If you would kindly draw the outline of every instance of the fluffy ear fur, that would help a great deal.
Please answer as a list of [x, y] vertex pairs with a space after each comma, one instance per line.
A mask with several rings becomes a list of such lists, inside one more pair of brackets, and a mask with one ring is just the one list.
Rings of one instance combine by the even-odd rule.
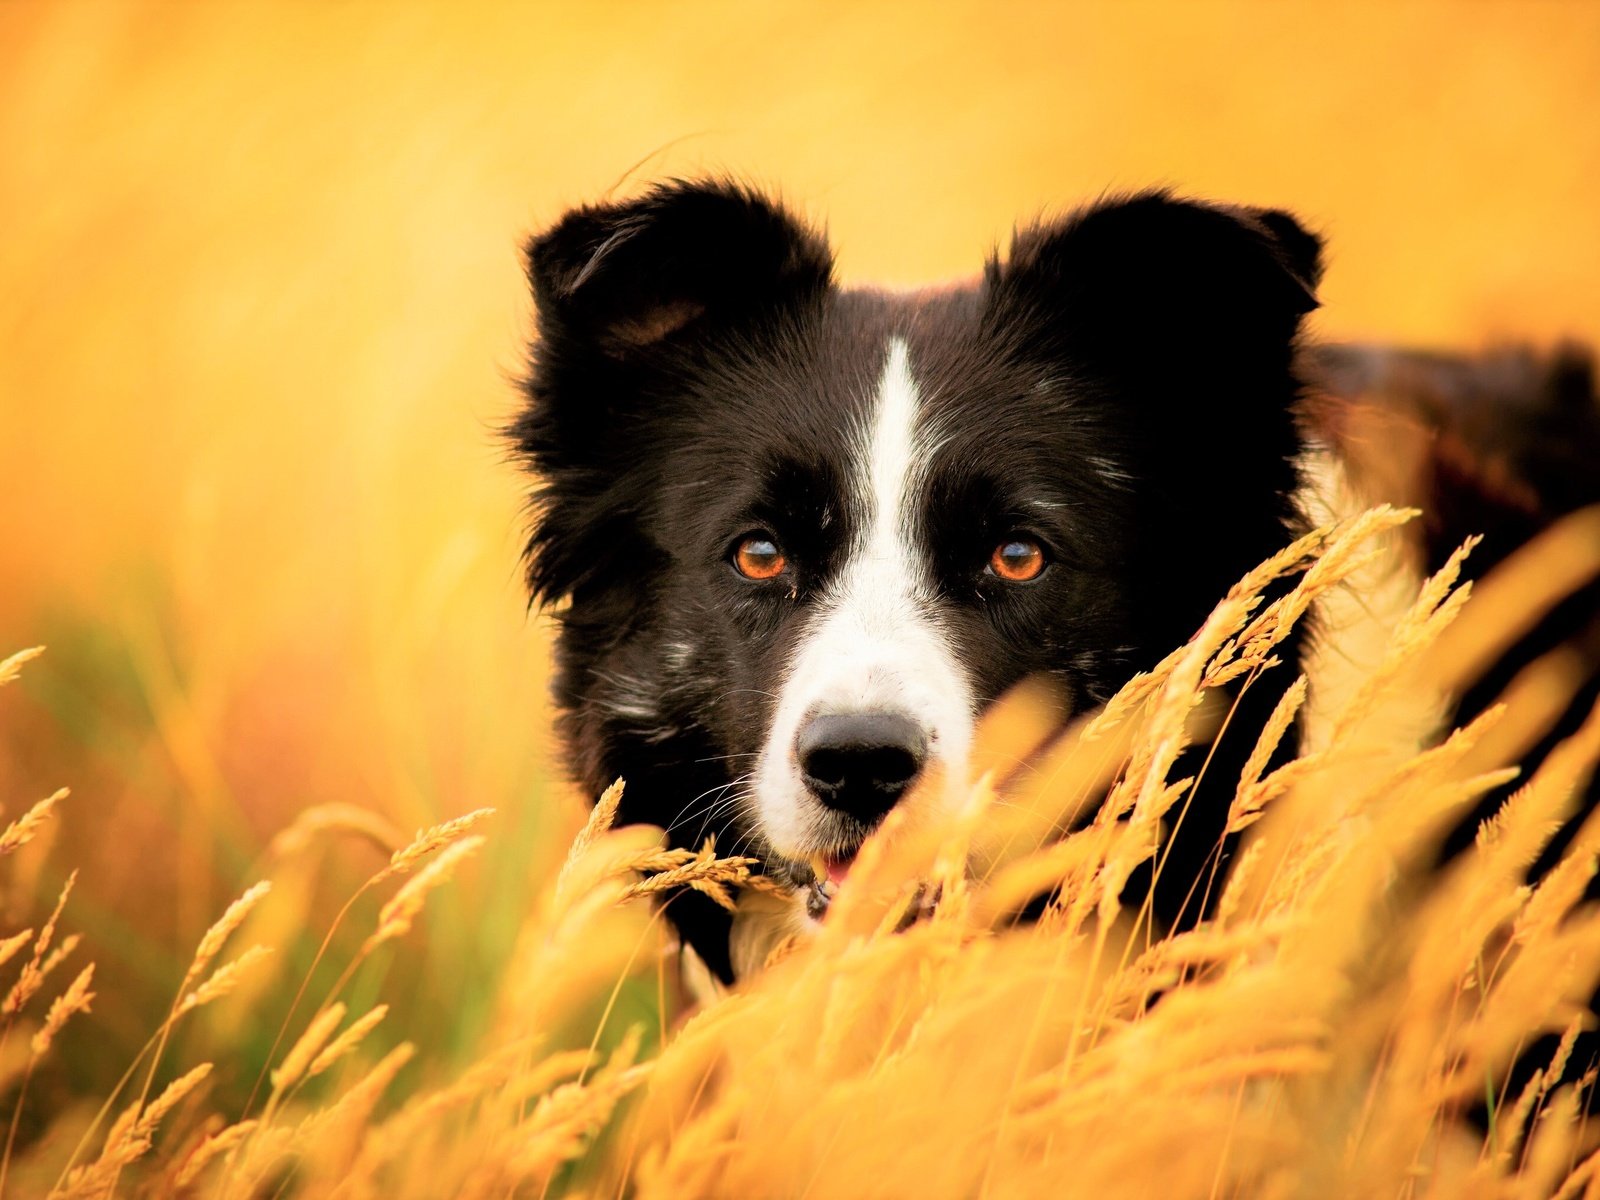
[[[825, 241], [772, 201], [733, 183], [680, 181], [657, 185], [635, 201], [574, 209], [526, 245], [527, 272], [537, 310], [530, 370], [523, 385], [529, 401], [508, 432], [516, 452], [539, 481], [532, 499], [538, 518], [526, 552], [532, 598], [554, 604], [585, 588], [598, 592], [613, 575], [637, 580], [655, 552], [636, 521], [659, 466], [651, 430], [673, 401], [673, 386], [710, 341], [755, 337], [764, 324], [820, 297], [831, 283], [832, 257]], [[623, 573], [607, 571], [615, 564], [629, 564]]]
[[1078, 354], [1121, 370], [1160, 366], [1155, 360], [1181, 352], [1189, 369], [1247, 354], [1254, 356], [1273, 343], [1287, 345], [1305, 314], [1318, 306], [1314, 291], [1321, 277], [1321, 240], [1304, 230], [1292, 216], [1279, 211], [1215, 206], [1179, 200], [1164, 192], [1149, 192], [1086, 209], [1058, 222], [1034, 226], [1017, 234], [1007, 263], [991, 262], [987, 275], [992, 295], [1002, 311], [1009, 305], [1044, 306], [1055, 319], [1047, 322]]
[[540, 336], [546, 340], [577, 339], [619, 358], [700, 325], [736, 320], [797, 295], [828, 287], [833, 261], [826, 244], [775, 203], [735, 183], [679, 181], [658, 185], [640, 198], [623, 204], [577, 208], [526, 246], [527, 272], [539, 311]]

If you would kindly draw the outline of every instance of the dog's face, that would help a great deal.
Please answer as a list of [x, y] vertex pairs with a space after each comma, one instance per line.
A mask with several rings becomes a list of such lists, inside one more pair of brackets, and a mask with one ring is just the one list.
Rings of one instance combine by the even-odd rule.
[[[528, 263], [539, 315], [526, 408], [512, 432], [539, 481], [528, 568], [534, 595], [561, 606], [559, 693], [577, 771], [591, 787], [626, 776], [630, 818], [660, 822], [687, 844], [718, 831], [723, 848], [838, 873], [885, 812], [908, 796], [936, 805], [962, 785], [975, 720], [985, 705], [1026, 675], [1049, 675], [1074, 709], [1095, 703], [1190, 633], [1232, 580], [1281, 543], [1294, 454], [1290, 345], [1318, 274], [1316, 242], [1283, 214], [1215, 208], [1144, 194], [1027, 231], [970, 286], [901, 296], [838, 289], [824, 242], [770, 201], [726, 184], [670, 184], [626, 205], [576, 210], [531, 244]], [[944, 787], [911, 786], [936, 774]]]

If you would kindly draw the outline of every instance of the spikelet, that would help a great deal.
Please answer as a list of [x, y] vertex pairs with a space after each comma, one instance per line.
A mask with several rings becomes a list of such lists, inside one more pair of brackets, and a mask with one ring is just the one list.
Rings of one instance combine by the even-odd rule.
[[45, 958], [40, 969], [41, 975], [48, 977], [66, 958], [70, 957], [81, 943], [82, 935], [74, 933], [65, 936], [61, 941]]
[[299, 1080], [343, 1020], [346, 1011], [345, 1004], [336, 1001], [315, 1016], [284, 1057], [279, 1067], [271, 1072], [270, 1078], [274, 1094], [280, 1094]]
[[0, 966], [9, 960], [24, 946], [33, 938], [34, 931], [31, 927], [0, 941]]
[[[64, 956], [59, 954], [44, 958], [53, 938], [55, 929], [77, 877], [76, 870], [68, 876], [59, 895], [54, 909], [36, 937], [30, 961], [24, 965], [17, 981], [0, 1004], [0, 1016], [11, 1017], [22, 1010], [42, 985], [49, 970], [59, 963]], [[70, 945], [76, 947], [76, 939]]]
[[648, 1068], [635, 1066], [642, 1031], [633, 1028], [605, 1066], [588, 1081], [562, 1085], [544, 1097], [526, 1123], [516, 1132], [520, 1144], [509, 1157], [508, 1172], [510, 1180], [547, 1180], [555, 1170], [581, 1153], [591, 1137], [603, 1126], [623, 1097], [644, 1081]]
[[[1395, 515], [1326, 527], [1250, 575], [1201, 635], [1053, 743], [1054, 717], [1027, 715], [990, 756], [973, 755], [999, 778], [913, 825], [902, 807], [868, 843], [820, 926], [787, 940], [787, 952], [685, 1021], [662, 1009], [662, 1051], [639, 1063], [639, 1031], [594, 1071], [591, 1050], [539, 1054], [532, 1035], [483, 1052], [474, 1062], [378, 1123], [374, 1110], [412, 1053], [409, 1043], [388, 1055], [325, 1109], [219, 1127], [220, 1117], [161, 1173], [127, 1171], [119, 1195], [214, 1187], [216, 1195], [1600, 1196], [1576, 1087], [1556, 1087], [1587, 1017], [1578, 1004], [1600, 966], [1600, 914], [1583, 907], [1600, 817], [1585, 824], [1563, 861], [1535, 889], [1522, 873], [1600, 748], [1586, 733], [1569, 740], [1483, 832], [1481, 842], [1440, 873], [1416, 866], [1475, 795], [1507, 780], [1509, 768], [1485, 749], [1502, 713], [1494, 709], [1442, 745], [1377, 767], [1340, 742], [1270, 771], [1306, 696], [1302, 679], [1285, 690], [1243, 773], [1229, 823], [1248, 830], [1213, 923], [1165, 939], [1112, 901], [1122, 872], [1149, 856], [1183, 802], [1188, 783], [1168, 780], [1176, 755], [1207, 723], [1198, 699], [1221, 679], [1249, 679], [1316, 596], [1368, 555], [1359, 537], [1388, 528]], [[618, 788], [608, 789], [548, 893], [577, 892], [564, 903], [535, 905], [523, 935], [539, 1003], [517, 1006], [521, 1027], [581, 1032], [660, 963], [648, 915], [617, 908], [623, 898], [701, 883], [728, 898], [752, 878], [749, 859], [661, 847], [647, 830], [611, 831]], [[121, 1170], [148, 1158], [158, 1128], [194, 1082], [128, 1108], [107, 1135], [101, 1159], [68, 1175], [64, 1194], [105, 1197]], [[415, 920], [426, 898], [482, 840], [441, 826], [422, 834], [367, 949]], [[1466, 597], [1449, 567], [1424, 585], [1367, 692], [1406, 696], [1408, 670]], [[342, 1005], [319, 1011], [272, 1075], [274, 1100], [333, 1068], [385, 1017], [382, 1004], [337, 1033]], [[1462, 1115], [1544, 1029], [1563, 1031], [1556, 1056], [1513, 1103], [1500, 1103], [1494, 1140], [1480, 1138]], [[222, 993], [257, 948], [207, 975], [237, 921], [190, 971], [180, 997]], [[39, 937], [0, 942], [14, 956], [33, 940], [41, 974], [72, 949]], [[1063, 836], [1075, 805], [1116, 785], [1115, 803]], [[1012, 913], [1041, 890], [1061, 893], [1037, 922], [1013, 925]], [[1298, 585], [1266, 605], [1264, 584], [1303, 570]], [[1373, 715], [1347, 705], [1351, 744]], [[972, 851], [975, 822], [996, 844]], [[622, 1098], [635, 1094], [634, 1121], [622, 1124]], [[598, 920], [616, 921], [616, 937], [595, 935]]]
[[411, 842], [393, 853], [390, 864], [373, 879], [374, 883], [393, 876], [410, 872], [419, 862], [436, 852], [454, 845], [481, 822], [494, 814], [496, 810], [491, 807], [483, 807], [469, 812], [459, 817], [419, 831]]
[[175, 1178], [175, 1184], [181, 1190], [192, 1185], [208, 1165], [218, 1157], [231, 1152], [245, 1142], [259, 1125], [257, 1119], [248, 1119], [233, 1124], [206, 1138], [185, 1159]]
[[316, 1153], [340, 1171], [354, 1154], [364, 1125], [369, 1121], [373, 1110], [400, 1071], [415, 1056], [415, 1047], [410, 1042], [403, 1042], [387, 1053], [364, 1075], [338, 1098], [332, 1106], [316, 1114], [309, 1129]]
[[370, 1171], [377, 1164], [393, 1157], [452, 1111], [466, 1106], [503, 1087], [515, 1076], [521, 1084], [532, 1074], [543, 1072], [553, 1065], [556, 1070], [547, 1087], [562, 1077], [586, 1068], [594, 1057], [586, 1050], [573, 1055], [557, 1055], [545, 1060], [532, 1072], [517, 1073], [536, 1045], [537, 1037], [525, 1037], [490, 1052], [467, 1069], [452, 1083], [411, 1101], [397, 1113], [369, 1132], [361, 1151], [361, 1167]]
[[460, 862], [478, 850], [486, 842], [483, 837], [474, 835], [443, 843], [443, 850], [404, 885], [380, 910], [377, 929], [367, 940], [363, 948], [364, 954], [383, 942], [405, 935], [410, 930], [415, 919], [421, 912], [428, 894], [449, 879]]
[[15, 681], [19, 676], [22, 667], [43, 653], [46, 648], [41, 645], [19, 651], [0, 661], [0, 686], [4, 686]]
[[44, 821], [48, 819], [55, 806], [70, 794], [69, 789], [61, 788], [50, 796], [38, 802], [14, 822], [10, 823], [0, 836], [0, 856], [10, 854], [33, 838]]
[[318, 1076], [355, 1050], [365, 1038], [387, 1015], [388, 1005], [379, 1004], [352, 1023], [317, 1054], [306, 1070], [306, 1078], [312, 1078]]
[[708, 838], [701, 850], [684, 859], [676, 857], [686, 852], [667, 851], [637, 858], [630, 864], [634, 870], [653, 872], [644, 879], [630, 885], [624, 893], [624, 900], [664, 892], [680, 887], [688, 887], [707, 896], [726, 910], [733, 911], [737, 905], [727, 887], [745, 885], [751, 878], [750, 868], [757, 860], [746, 858], [717, 859], [713, 839]]
[[146, 1106], [133, 1126], [132, 1137], [151, 1136], [166, 1117], [180, 1103], [212, 1072], [213, 1063], [202, 1063], [175, 1079], [153, 1100]]
[[1302, 674], [1286, 690], [1271, 714], [1242, 771], [1235, 798], [1230, 806], [1226, 827], [1228, 833], [1237, 833], [1260, 819], [1263, 805], [1271, 795], [1256, 790], [1262, 774], [1305, 701], [1308, 684], [1307, 678]]
[[184, 995], [175, 1011], [175, 1015], [180, 1016], [228, 995], [242, 980], [246, 973], [264, 958], [273, 953], [269, 947], [258, 944], [249, 947], [239, 955], [215, 970], [206, 980]]
[[277, 858], [289, 857], [302, 853], [314, 840], [327, 834], [348, 833], [364, 839], [392, 860], [407, 847], [403, 834], [386, 818], [361, 806], [347, 803], [331, 803], [307, 808], [299, 813], [293, 822], [272, 839], [267, 852]]
[[1585, 1200], [1593, 1200], [1600, 1192], [1596, 1182], [1600, 1179], [1600, 1148], [1591, 1153], [1576, 1166], [1572, 1170], [1551, 1195], [1551, 1200], [1578, 1200], [1580, 1193]]
[[70, 1017], [76, 1013], [89, 1011], [95, 993], [88, 991], [96, 966], [92, 963], [83, 969], [63, 993], [52, 1002], [43, 1025], [34, 1035], [31, 1041], [31, 1049], [34, 1056], [41, 1057], [47, 1052], [53, 1040]]
[[1563, 1034], [1556, 1051], [1547, 1065], [1532, 1074], [1509, 1113], [1509, 1117], [1503, 1117], [1496, 1123], [1497, 1152], [1503, 1163], [1507, 1163], [1518, 1154], [1531, 1117], [1564, 1072], [1577, 1039], [1586, 1022], [1580, 1018], [1570, 1023]]
[[206, 971], [230, 936], [242, 925], [253, 909], [271, 890], [271, 882], [264, 880], [251, 886], [225, 910], [224, 915], [205, 932], [178, 989], [181, 995]]
[[1238, 914], [1248, 890], [1254, 883], [1254, 875], [1263, 858], [1267, 843], [1265, 839], [1257, 837], [1247, 843], [1232, 865], [1217, 906], [1213, 924], [1219, 927], [1227, 927]]
[[143, 1157], [150, 1149], [160, 1124], [212, 1071], [212, 1063], [203, 1063], [173, 1081], [153, 1100], [143, 1106], [136, 1102], [124, 1111], [108, 1133], [102, 1154], [96, 1161], [69, 1172], [62, 1191], [51, 1193], [66, 1200], [98, 1200], [111, 1195], [123, 1170]]

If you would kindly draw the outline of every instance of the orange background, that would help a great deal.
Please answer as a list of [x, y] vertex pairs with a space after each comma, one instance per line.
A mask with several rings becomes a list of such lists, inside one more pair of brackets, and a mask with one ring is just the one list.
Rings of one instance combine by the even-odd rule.
[[[505, 831], [473, 921], [496, 923], [543, 837], [550, 769], [541, 627], [526, 617], [518, 576], [519, 487], [498, 443], [527, 321], [517, 243], [569, 205], [659, 174], [726, 170], [774, 187], [830, 229], [846, 279], [909, 284], [968, 274], [1017, 219], [1146, 183], [1294, 210], [1330, 239], [1322, 334], [1454, 346], [1512, 337], [1600, 336], [1600, 4], [858, 4], [104, 4], [0, 5], [0, 654], [43, 640], [51, 652], [0, 698], [0, 797], [8, 813], [67, 783], [66, 842], [21, 882], [56, 883], [67, 864], [85, 867], [79, 902], [104, 954], [140, 964], [194, 938], [257, 865], [264, 840], [302, 806], [339, 799], [385, 811], [407, 828], [486, 803], [501, 807]], [[12, 913], [32, 902], [13, 881]]]

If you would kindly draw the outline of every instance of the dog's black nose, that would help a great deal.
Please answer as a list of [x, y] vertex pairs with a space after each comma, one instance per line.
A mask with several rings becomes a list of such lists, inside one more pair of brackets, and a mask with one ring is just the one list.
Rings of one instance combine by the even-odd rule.
[[926, 757], [927, 737], [919, 725], [901, 714], [870, 712], [821, 715], [811, 718], [800, 730], [796, 748], [800, 766], [809, 787], [826, 806], [873, 825], [885, 815], [918, 774]]

